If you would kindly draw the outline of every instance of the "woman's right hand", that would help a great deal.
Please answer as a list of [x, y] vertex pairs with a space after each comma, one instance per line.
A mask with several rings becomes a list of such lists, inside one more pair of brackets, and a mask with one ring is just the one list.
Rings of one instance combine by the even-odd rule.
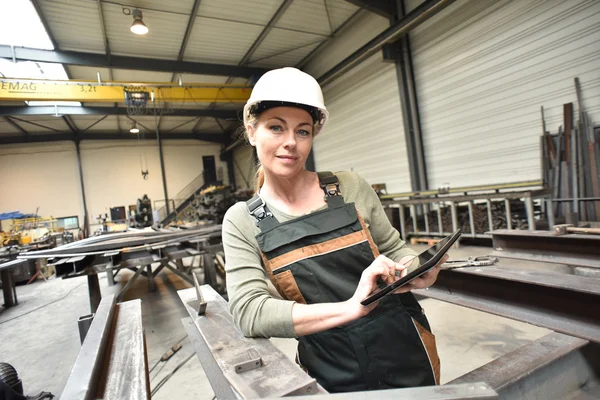
[[407, 272], [406, 266], [400, 263], [395, 262], [384, 255], [380, 255], [373, 261], [371, 265], [364, 270], [356, 290], [352, 298], [347, 301], [348, 311], [351, 315], [353, 320], [367, 315], [371, 310], [375, 308], [378, 303], [377, 301], [367, 306], [363, 306], [360, 302], [370, 295], [377, 287], [377, 281], [380, 279], [389, 284], [405, 276]]

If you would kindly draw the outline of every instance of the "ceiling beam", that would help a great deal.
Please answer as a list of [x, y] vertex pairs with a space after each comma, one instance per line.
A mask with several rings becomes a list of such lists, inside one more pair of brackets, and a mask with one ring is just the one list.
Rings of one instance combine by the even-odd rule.
[[293, 0], [284, 0], [265, 27], [254, 42], [241, 60], [238, 65], [243, 65], [247, 64], [254, 53], [262, 43], [268, 35], [272, 29], [277, 23], [287, 10], [291, 4], [292, 4]]
[[62, 118], [69, 128], [71, 132], [75, 135], [78, 135], [80, 132], [78, 128], [74, 122], [69, 115], [63, 115]]
[[[0, 116], [23, 115], [123, 115], [128, 115], [128, 110], [124, 107], [84, 107], [62, 106], [0, 106]], [[241, 115], [241, 110], [231, 109], [193, 109], [170, 109], [164, 113], [165, 117], [173, 116], [210, 117], [231, 120], [239, 120], [238, 115]], [[150, 113], [146, 114], [140, 114], [135, 116], [154, 115]]]
[[358, 18], [361, 15], [366, 12], [362, 9], [359, 9], [353, 14], [345, 21], [333, 31], [329, 38], [323, 41], [314, 49], [301, 60], [295, 67], [301, 70], [321, 49], [341, 32], [345, 27], [353, 24]]
[[393, 18], [395, 7], [395, 0], [346, 0], [346, 1], [369, 11], [377, 14], [387, 19]]
[[19, 131], [24, 135], [26, 136], [30, 133], [29, 132], [15, 122], [14, 122], [10, 117], [6, 116], [4, 118], [11, 126]]
[[417, 26], [447, 7], [456, 0], [426, 0], [409, 13], [354, 52], [317, 79], [319, 83], [323, 86], [331, 82], [340, 76], [345, 72], [353, 68], [369, 57], [377, 53], [385, 44], [401, 37]]
[[[195, 0], [192, 8], [186, 29], [180, 48], [177, 59], [177, 61], [182, 61], [188, 41], [192, 31], [196, 18], [201, 1], [202, 0]], [[175, 81], [176, 73], [174, 72], [171, 77], [171, 81]]]
[[[270, 32], [275, 24], [277, 23], [294, 0], [285, 0], [276, 11], [273, 15], [270, 20], [267, 24], [263, 29], [257, 38], [247, 51], [238, 64], [241, 67], [247, 64], [252, 56]], [[196, 131], [203, 121], [203, 118], [200, 118], [197, 122], [193, 128], [193, 131]], [[226, 84], [230, 84], [233, 80], [235, 76], [231, 76], [227, 79]], [[209, 105], [209, 109], [211, 109], [215, 106], [214, 102]]]
[[184, 53], [195, 22], [198, 11], [201, 1], [202, 0], [195, 0], [192, 9], [190, 16], [182, 42], [178, 55], [177, 60], [179, 61], [183, 60]]
[[[56, 63], [93, 67], [113, 68], [180, 73], [187, 73], [222, 76], [230, 76], [248, 78], [255, 76], [262, 76], [268, 69], [255, 67], [183, 61], [158, 59], [111, 55], [110, 62], [104, 54], [100, 54], [70, 51], [57, 51], [36, 49], [21, 47], [14, 47], [14, 56], [16, 60]], [[0, 58], [13, 59], [13, 53], [10, 46], [0, 44]]]
[[39, 5], [38, 0], [33, 0], [31, 1], [42, 24], [54, 48], [55, 49], [59, 49], [59, 45], [58, 44], [54, 38], [50, 29], [49, 25], [46, 20], [44, 15]]
[[[127, 134], [103, 133], [93, 133], [77, 135], [70, 133], [54, 134], [30, 135], [27, 137], [0, 137], [0, 145], [5, 144], [40, 143], [48, 142], [65, 141], [103, 140], [141, 140], [137, 135]], [[161, 140], [198, 140], [216, 143], [224, 143], [228, 140], [228, 136], [221, 133], [174, 133], [170, 134], [163, 134]], [[142, 140], [156, 140], [156, 133], [144, 133]]]

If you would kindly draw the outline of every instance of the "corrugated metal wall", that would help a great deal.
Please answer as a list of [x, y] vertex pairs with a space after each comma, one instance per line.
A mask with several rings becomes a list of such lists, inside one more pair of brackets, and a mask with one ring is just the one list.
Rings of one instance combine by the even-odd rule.
[[[411, 187], [396, 73], [394, 64], [384, 63], [379, 53], [372, 57], [323, 88], [326, 105], [332, 117], [323, 132], [315, 139], [314, 148], [315, 164], [318, 171], [326, 171], [354, 170], [360, 174], [370, 183], [385, 183], [389, 192], [409, 191]], [[374, 14], [365, 13], [337, 37], [307, 64], [305, 70], [317, 78], [355, 50], [389, 26], [389, 21]]]
[[314, 148], [315, 163], [318, 170], [325, 171], [353, 170], [357, 172], [370, 183], [385, 183], [389, 192], [397, 192], [410, 191], [411, 187], [398, 88], [396, 76], [395, 65], [380, 61], [381, 56], [377, 54], [325, 88], [326, 103], [331, 115], [331, 119], [322, 134], [315, 139]]
[[241, 189], [253, 188], [255, 183], [255, 176], [256, 170], [253, 156], [254, 148], [250, 145], [245, 143], [237, 146], [234, 150], [234, 168], [236, 188]]
[[[573, 78], [580, 77], [584, 106], [596, 125], [600, 120], [600, 2], [595, 0], [517, 0], [511, 1], [463, 0], [456, 2], [410, 33], [430, 189], [446, 184], [456, 187], [480, 184], [507, 183], [541, 178], [539, 139], [542, 131], [540, 105], [545, 109], [547, 129], [556, 132], [562, 123], [562, 104], [572, 102], [578, 112]], [[408, 9], [412, 9], [418, 2], [410, 2]]]

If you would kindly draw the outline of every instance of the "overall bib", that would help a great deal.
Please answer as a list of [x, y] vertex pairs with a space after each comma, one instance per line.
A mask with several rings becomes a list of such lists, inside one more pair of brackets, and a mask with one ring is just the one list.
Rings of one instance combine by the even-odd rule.
[[[248, 210], [255, 219], [261, 232], [256, 236], [270, 280], [283, 298], [305, 304], [346, 301], [353, 296], [363, 271], [380, 254], [365, 223], [353, 203], [345, 203], [340, 191], [337, 177], [329, 172], [319, 173], [319, 182], [325, 193], [327, 208], [309, 214], [280, 224], [257, 194], [247, 202]], [[342, 392], [435, 385], [439, 384], [440, 364], [433, 336], [427, 320], [414, 296], [410, 293], [386, 296], [369, 315], [342, 326], [299, 338], [297, 362], [329, 392]]]

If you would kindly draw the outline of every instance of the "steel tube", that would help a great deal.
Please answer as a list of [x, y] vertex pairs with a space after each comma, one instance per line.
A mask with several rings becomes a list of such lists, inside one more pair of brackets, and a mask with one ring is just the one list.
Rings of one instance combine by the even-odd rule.
[[223, 374], [196, 326], [190, 317], [182, 318], [182, 322], [184, 326], [208, 380], [212, 388], [216, 398], [220, 400], [233, 400], [242, 398], [238, 393], [237, 395]]
[[65, 399], [76, 400], [81, 400], [96, 399], [96, 392], [99, 380], [102, 373], [102, 364], [109, 339], [112, 322], [115, 310], [115, 295], [110, 295], [103, 299], [98, 308], [93, 321], [88, 332], [64, 389], [60, 397]]
[[82, 345], [88, 332], [91, 326], [94, 316], [94, 314], [91, 314], [80, 317], [78, 320], [78, 325], [80, 337], [80, 341]]
[[11, 270], [7, 268], [0, 270], [0, 279], [2, 282], [2, 287], [4, 299], [4, 307], [7, 308], [14, 306], [16, 304], [15, 297], [13, 294], [13, 287], [14, 285], [12, 281]]
[[102, 298], [101, 293], [98, 276], [95, 271], [91, 271], [87, 274], [87, 278], [89, 297], [91, 313], [95, 313], [100, 303]]

